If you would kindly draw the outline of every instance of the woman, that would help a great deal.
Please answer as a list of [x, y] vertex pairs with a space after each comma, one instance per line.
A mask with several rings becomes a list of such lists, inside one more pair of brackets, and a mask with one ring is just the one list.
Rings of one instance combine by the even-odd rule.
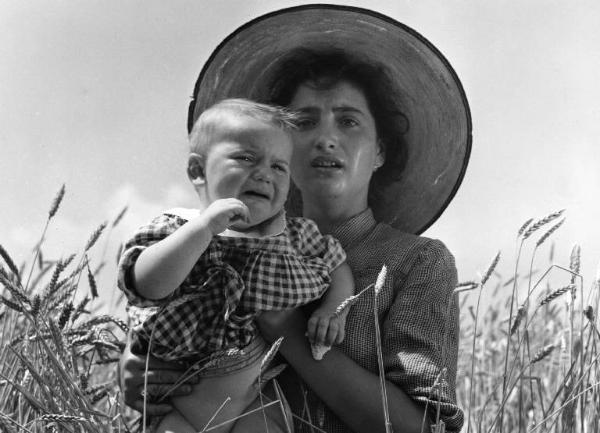
[[[293, 180], [300, 193], [292, 196], [287, 210], [315, 220], [322, 232], [334, 235], [345, 248], [358, 293], [373, 283], [384, 264], [389, 271], [377, 299], [390, 422], [395, 432], [421, 431], [423, 421], [427, 432], [438, 413], [448, 431], [459, 431], [463, 421], [461, 410], [456, 406], [454, 389], [458, 339], [457, 311], [453, 290], [457, 280], [453, 258], [441, 242], [409, 234], [421, 232], [438, 217], [453, 195], [463, 175], [470, 148], [470, 117], [462, 89], [450, 66], [430, 44], [413, 31], [381, 15], [363, 9], [321, 5], [287, 9], [261, 18], [239, 29], [219, 46], [201, 73], [190, 109], [190, 125], [205, 107], [226, 96], [245, 96], [288, 106], [302, 114], [298, 130], [294, 134]], [[334, 348], [320, 361], [313, 360], [306, 338], [306, 318], [300, 310], [265, 314], [258, 320], [263, 336], [270, 342], [283, 335], [280, 353], [292, 369], [280, 376], [280, 383], [295, 416], [296, 431], [311, 431], [309, 423], [327, 432], [370, 432], [384, 430], [373, 309], [374, 290], [367, 290], [349, 310], [344, 343]], [[135, 407], [140, 405], [139, 388], [142, 378], [143, 360], [126, 353], [122, 361], [126, 400]], [[150, 373], [149, 383], [172, 383], [178, 373], [159, 368]], [[250, 431], [251, 418], [240, 421], [236, 431]], [[152, 411], [168, 410], [168, 406], [151, 406]]]

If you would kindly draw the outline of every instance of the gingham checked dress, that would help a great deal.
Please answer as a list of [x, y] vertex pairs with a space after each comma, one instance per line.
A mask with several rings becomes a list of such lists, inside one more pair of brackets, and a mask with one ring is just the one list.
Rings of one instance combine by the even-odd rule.
[[321, 297], [330, 283], [329, 273], [345, 261], [345, 254], [339, 243], [333, 237], [321, 234], [314, 222], [303, 218], [287, 218], [285, 230], [279, 235], [257, 238], [215, 236], [186, 279], [169, 297], [158, 301], [145, 299], [136, 292], [132, 277], [133, 266], [144, 249], [168, 236], [188, 221], [183, 216], [165, 213], [140, 229], [126, 244], [119, 265], [118, 287], [126, 294], [129, 302], [128, 311], [135, 337], [147, 342], [152, 338], [150, 347], [153, 355], [167, 361], [178, 360], [197, 360], [225, 350], [246, 347], [258, 333], [254, 320], [259, 311], [288, 309], [306, 304]]

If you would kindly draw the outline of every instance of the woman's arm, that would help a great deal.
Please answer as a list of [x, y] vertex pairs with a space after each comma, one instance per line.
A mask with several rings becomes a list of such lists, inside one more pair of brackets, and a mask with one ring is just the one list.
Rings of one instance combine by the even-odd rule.
[[[148, 362], [148, 370], [146, 374], [146, 357], [133, 354], [130, 349], [131, 339], [128, 334], [127, 344], [120, 358], [118, 369], [119, 383], [125, 404], [142, 413], [144, 401], [142, 393], [147, 377], [147, 414], [153, 416], [160, 416], [170, 412], [174, 409], [170, 402], [170, 398], [167, 398], [159, 403], [157, 402], [164, 393], [172, 387], [181, 377], [184, 371], [178, 364], [165, 362], [150, 356]], [[189, 395], [192, 391], [192, 384], [197, 383], [198, 377], [196, 376], [173, 390], [168, 397]]]
[[[363, 368], [341, 352], [334, 348], [320, 361], [315, 361], [312, 356], [309, 344], [305, 336], [306, 321], [302, 313], [297, 310], [264, 313], [257, 319], [263, 335], [268, 341], [283, 335], [284, 339], [279, 350], [287, 361], [303, 380], [344, 423], [357, 433], [385, 432], [384, 418], [381, 400], [379, 376]], [[395, 433], [420, 432], [423, 418], [423, 408], [419, 406], [395, 384], [386, 381], [390, 419]], [[429, 431], [429, 422], [426, 418], [424, 431]]]

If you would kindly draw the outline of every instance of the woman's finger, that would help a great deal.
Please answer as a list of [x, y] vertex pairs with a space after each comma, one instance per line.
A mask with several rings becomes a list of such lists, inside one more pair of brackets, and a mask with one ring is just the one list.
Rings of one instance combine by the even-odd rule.
[[[172, 385], [179, 381], [182, 377], [182, 372], [178, 370], [169, 370], [161, 369], [159, 370], [149, 370], [146, 374], [148, 384], [163, 384]], [[187, 383], [197, 383], [198, 379], [198, 375], [194, 375]], [[144, 382], [143, 375], [139, 380], [143, 384]]]
[[[147, 386], [147, 402], [149, 403], [156, 404], [165, 402], [169, 398], [175, 396], [182, 396], [189, 395], [193, 388], [189, 385], [181, 385], [174, 388], [170, 385], [160, 384], [153, 384]], [[141, 395], [143, 399], [144, 392], [142, 389]]]
[[[169, 413], [173, 410], [173, 406], [167, 403], [156, 404], [152, 404], [148, 403], [146, 406], [146, 411], [147, 415], [152, 416], [160, 416], [165, 415]], [[139, 412], [143, 412], [144, 404], [143, 399], [132, 402], [129, 406], [133, 409]]]
[[168, 393], [168, 397], [173, 397], [186, 396], [190, 394], [191, 394], [193, 388], [191, 385], [185, 384], [181, 384]]

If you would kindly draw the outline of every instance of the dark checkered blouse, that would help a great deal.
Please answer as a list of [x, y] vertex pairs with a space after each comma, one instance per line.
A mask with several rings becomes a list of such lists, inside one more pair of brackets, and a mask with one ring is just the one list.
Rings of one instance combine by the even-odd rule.
[[[340, 241], [347, 255], [347, 261], [352, 270], [357, 293], [375, 281], [384, 263], [388, 267], [387, 279], [378, 297], [378, 315], [381, 328], [385, 376], [424, 408], [427, 403], [429, 413], [434, 421], [438, 399], [440, 403], [440, 417], [446, 424], [446, 432], [459, 432], [463, 423], [463, 413], [456, 403], [455, 389], [458, 343], [458, 308], [453, 290], [458, 279], [453, 256], [440, 241], [407, 234], [375, 221], [370, 210], [366, 211], [336, 227], [329, 233]], [[347, 318], [345, 339], [339, 349], [365, 369], [378, 374], [375, 328], [373, 318], [373, 290], [366, 292], [351, 309]], [[295, 414], [329, 433], [351, 432], [334, 413], [329, 410], [310, 389], [301, 383], [290, 368], [280, 380], [290, 404]], [[296, 420], [296, 432], [312, 432], [308, 423]], [[443, 368], [447, 369], [447, 376], [438, 388], [433, 385]]]
[[156, 301], [145, 299], [136, 292], [132, 279], [132, 271], [136, 260], [145, 248], [165, 238], [187, 222], [183, 217], [167, 213], [156, 218], [149, 225], [142, 227], [126, 245], [119, 266], [118, 286], [123, 290], [129, 301], [128, 311], [134, 330], [143, 341], [149, 341], [152, 333], [152, 354], [164, 360], [197, 359], [229, 348], [241, 348], [249, 344], [258, 333], [253, 320], [259, 311], [288, 309], [306, 304], [322, 296], [330, 282], [329, 273], [346, 259], [338, 240], [321, 234], [314, 222], [303, 218], [287, 218], [285, 230], [280, 235], [258, 238], [215, 236], [186, 279], [168, 298]]

